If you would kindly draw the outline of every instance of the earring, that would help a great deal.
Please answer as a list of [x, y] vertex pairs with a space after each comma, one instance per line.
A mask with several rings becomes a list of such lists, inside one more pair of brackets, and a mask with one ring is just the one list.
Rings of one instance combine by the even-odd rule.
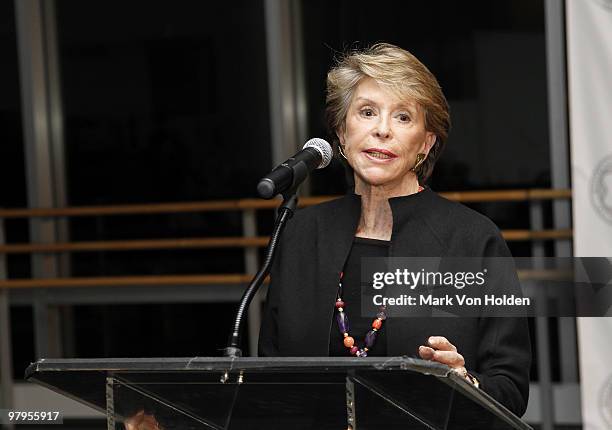
[[414, 166], [410, 170], [411, 172], [416, 173], [419, 166], [423, 163], [426, 158], [426, 154], [422, 153], [418, 153], [416, 157], [416, 162]]
[[344, 159], [348, 161], [348, 159], [344, 153], [342, 147], [343, 149], [343, 145], [339, 143], [338, 144], [338, 149], [339, 153]]

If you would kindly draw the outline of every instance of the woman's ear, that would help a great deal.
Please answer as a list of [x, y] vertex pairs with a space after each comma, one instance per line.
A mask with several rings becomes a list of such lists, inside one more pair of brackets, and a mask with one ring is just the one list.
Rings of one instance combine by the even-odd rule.
[[429, 152], [434, 145], [436, 141], [437, 137], [434, 132], [426, 132], [426, 137], [421, 152], [428, 156]]
[[345, 144], [344, 130], [341, 128], [340, 128], [336, 130], [336, 135], [338, 138], [340, 145], [344, 146]]

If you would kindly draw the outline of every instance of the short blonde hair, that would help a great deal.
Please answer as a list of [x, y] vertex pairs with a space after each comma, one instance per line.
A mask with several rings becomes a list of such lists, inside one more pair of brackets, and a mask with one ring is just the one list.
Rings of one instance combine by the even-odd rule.
[[394, 90], [404, 99], [415, 101], [424, 112], [426, 130], [435, 133], [436, 139], [427, 158], [417, 171], [420, 182], [425, 182], [430, 176], [434, 166], [442, 151], [450, 130], [450, 117], [448, 103], [436, 78], [417, 58], [407, 51], [389, 43], [378, 43], [364, 50], [350, 52], [338, 60], [336, 65], [329, 71], [327, 77], [326, 118], [328, 130], [334, 141], [334, 147], [337, 153], [339, 144], [336, 133], [343, 131], [347, 115], [355, 90], [363, 78], [372, 77], [378, 84]]

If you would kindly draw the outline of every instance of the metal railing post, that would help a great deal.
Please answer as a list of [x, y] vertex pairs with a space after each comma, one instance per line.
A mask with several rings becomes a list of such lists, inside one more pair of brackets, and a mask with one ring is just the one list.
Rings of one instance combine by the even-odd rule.
[[[549, 149], [550, 153], [551, 183], [552, 188], [561, 189], [570, 188], [570, 169], [568, 97], [567, 92], [565, 0], [545, 0], [544, 4], [545, 20], [548, 109], [550, 142]], [[558, 322], [561, 374], [562, 383], [574, 383], [578, 381], [578, 357], [576, 319], [572, 317], [559, 317]], [[571, 228], [571, 199], [557, 199], [552, 201], [553, 217], [553, 226], [557, 229]], [[571, 239], [555, 240], [555, 257], [571, 257], [573, 253]]]
[[[535, 231], [540, 231], [544, 229], [543, 214], [543, 205], [541, 200], [529, 200], [529, 208], [530, 230]], [[531, 251], [532, 257], [540, 258], [545, 257], [545, 253], [544, 244], [542, 240], [536, 239], [532, 239], [531, 244], [532, 242]]]
[[[541, 428], [544, 430], [552, 430], [554, 427], [554, 406], [552, 380], [550, 369], [550, 362], [551, 354], [549, 342], [549, 325], [547, 317], [543, 316], [537, 316], [534, 318], [536, 331], [537, 366], [539, 378], [539, 393], [541, 408]], [[529, 206], [530, 230], [543, 230], [543, 217], [542, 202], [539, 200], [529, 200]], [[545, 251], [543, 241], [539, 240], [532, 240], [532, 258], [536, 258], [534, 268], [539, 268], [545, 255]]]
[[[55, 24], [54, 1], [30, 0], [15, 1], [15, 17], [19, 66], [24, 146], [26, 165], [28, 207], [61, 207], [66, 205], [65, 168], [61, 100]], [[45, 334], [36, 333], [36, 349], [38, 357], [62, 356], [59, 325], [60, 317], [57, 307], [48, 307], [42, 298], [35, 303], [34, 322], [37, 330], [44, 327]], [[32, 218], [29, 224], [31, 240], [38, 243], [55, 243], [59, 241], [58, 233], [66, 230], [65, 226], [54, 219]], [[57, 255], [33, 254], [31, 259], [33, 278], [53, 278], [59, 276], [59, 259]]]

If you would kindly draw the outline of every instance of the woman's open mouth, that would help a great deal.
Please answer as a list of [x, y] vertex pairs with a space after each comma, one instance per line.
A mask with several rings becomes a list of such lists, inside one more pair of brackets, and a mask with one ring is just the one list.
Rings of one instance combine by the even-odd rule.
[[398, 156], [397, 155], [389, 151], [384, 149], [375, 148], [371, 148], [364, 151], [369, 157], [378, 159], [383, 160], [396, 158]]

